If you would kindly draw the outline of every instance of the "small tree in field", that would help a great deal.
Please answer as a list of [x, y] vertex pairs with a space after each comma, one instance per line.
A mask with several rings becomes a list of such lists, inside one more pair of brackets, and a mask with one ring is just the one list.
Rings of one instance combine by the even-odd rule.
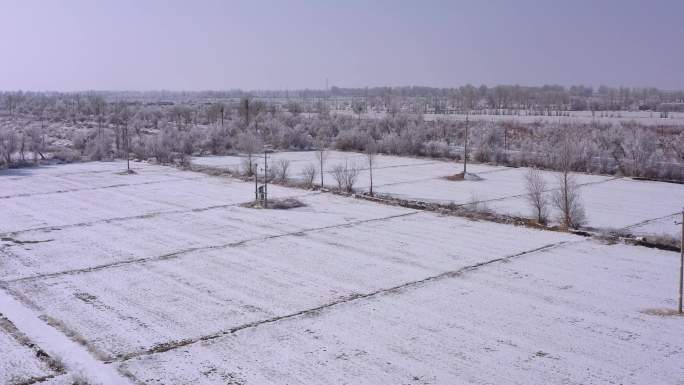
[[575, 176], [571, 173], [576, 156], [574, 149], [568, 137], [559, 146], [557, 163], [557, 167], [560, 171], [558, 176], [559, 188], [552, 194], [552, 201], [554, 205], [560, 212], [560, 221], [562, 226], [567, 229], [580, 227], [586, 220], [585, 212], [580, 197], [580, 187], [576, 180]]
[[526, 200], [532, 208], [537, 222], [541, 224], [546, 224], [548, 219], [548, 200], [545, 191], [547, 187], [542, 173], [539, 169], [531, 168], [525, 176], [526, 186]]
[[316, 151], [316, 157], [318, 162], [320, 166], [319, 173], [320, 171], [320, 187], [323, 188], [324, 186], [324, 176], [325, 172], [324, 169], [324, 165], [328, 157], [329, 153], [323, 144], [321, 143]]
[[286, 182], [288, 178], [289, 174], [289, 170], [290, 162], [288, 159], [280, 159], [275, 162], [273, 169], [273, 174], [278, 181], [282, 182]]
[[365, 153], [366, 158], [369, 169], [369, 173], [370, 185], [369, 192], [372, 197], [373, 195], [373, 168], [375, 164], [377, 152], [377, 146], [375, 142], [371, 139], [367, 145]]
[[247, 155], [247, 163], [245, 169], [246, 175], [251, 176], [253, 175], [253, 158], [254, 154], [260, 151], [263, 145], [260, 139], [251, 133], [244, 133], [238, 136], [238, 141], [239, 149]]

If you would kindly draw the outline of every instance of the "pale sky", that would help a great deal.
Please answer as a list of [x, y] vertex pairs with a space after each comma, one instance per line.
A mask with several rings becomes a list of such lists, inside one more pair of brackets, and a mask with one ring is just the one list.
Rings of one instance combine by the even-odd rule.
[[121, 0], [0, 0], [0, 90], [170, 90], [323, 88], [328, 77], [331, 85], [348, 87], [419, 85], [445, 87], [472, 84], [570, 85], [651, 86], [668, 89], [684, 89], [684, 0], [652, 1], [611, 0], [535, 1], [531, 0], [487, 1], [355, 1], [319, 1]]

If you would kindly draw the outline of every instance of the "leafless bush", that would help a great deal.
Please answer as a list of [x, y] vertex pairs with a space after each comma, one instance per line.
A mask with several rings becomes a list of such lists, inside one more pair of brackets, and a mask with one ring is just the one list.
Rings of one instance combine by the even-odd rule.
[[547, 187], [542, 173], [539, 169], [531, 168], [525, 176], [526, 186], [526, 200], [533, 209], [537, 222], [541, 224], [546, 224], [548, 220], [548, 200], [545, 191]]
[[273, 175], [275, 179], [281, 182], [286, 182], [289, 176], [289, 171], [290, 161], [287, 159], [277, 159], [273, 167]]
[[335, 180], [337, 184], [338, 190], [350, 193], [354, 191], [353, 187], [355, 184], [360, 173], [361, 169], [358, 165], [354, 163], [350, 165], [348, 161], [344, 165], [340, 164], [334, 166], [331, 170], [332, 175]]
[[302, 170], [301, 174], [304, 181], [305, 186], [311, 188], [313, 185], [317, 175], [317, 168], [315, 164], [311, 163], [310, 163]]

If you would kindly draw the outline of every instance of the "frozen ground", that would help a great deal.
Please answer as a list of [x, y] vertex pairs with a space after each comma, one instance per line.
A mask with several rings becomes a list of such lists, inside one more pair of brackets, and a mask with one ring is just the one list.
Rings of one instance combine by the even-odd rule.
[[645, 314], [651, 307], [673, 307], [672, 287], [677, 259], [675, 254], [625, 246], [606, 246], [589, 241], [539, 252], [460, 274], [391, 291], [259, 327], [249, 328], [205, 342], [199, 342], [185, 348], [133, 359], [123, 364], [124, 368], [145, 381], [222, 384], [229, 379], [235, 383], [258, 384], [340, 384], [344, 383], [397, 384], [683, 384], [684, 375], [684, 319]]
[[[476, 201], [499, 213], [527, 217], [531, 216], [531, 210], [524, 197], [526, 168], [516, 168], [475, 164], [468, 165], [468, 170], [482, 177], [482, 181], [450, 181], [443, 178], [462, 171], [461, 163], [435, 160], [381, 155], [376, 158], [373, 174], [374, 191], [404, 199], [443, 203], [468, 204]], [[680, 212], [684, 202], [684, 185], [587, 174], [576, 174], [577, 182], [583, 186], [581, 192], [587, 215], [587, 226], [596, 228], [613, 229], [632, 227]], [[292, 178], [301, 178], [301, 171], [307, 164], [316, 164], [315, 152], [283, 152], [270, 155], [274, 164], [280, 159], [290, 160], [290, 174]], [[363, 154], [331, 151], [324, 168], [329, 170], [337, 164], [356, 163], [367, 169], [366, 159]], [[200, 157], [192, 159], [195, 164], [219, 168], [234, 168], [239, 166], [242, 158], [234, 156], [219, 157]], [[365, 169], [359, 176], [357, 186], [360, 191], [367, 191], [369, 187], [369, 172]], [[669, 227], [643, 226], [641, 232], [669, 233], [678, 229]], [[557, 172], [542, 172], [550, 190], [557, 186]], [[334, 186], [335, 181], [328, 171], [324, 176], [325, 185]]]
[[[94, 163], [0, 173], [0, 277], [0, 313], [10, 319], [36, 345], [64, 361], [66, 374], [47, 379], [43, 384], [68, 384], [75, 373], [102, 383], [132, 382], [171, 384], [295, 384], [370, 383], [374, 384], [529, 383], [542, 376], [549, 383], [673, 383], [682, 377], [683, 340], [668, 338], [683, 332], [683, 318], [653, 315], [643, 311], [674, 307], [676, 254], [623, 245], [602, 245], [578, 236], [444, 216], [332, 195], [273, 186], [274, 197], [298, 196], [307, 206], [286, 211], [249, 209], [239, 205], [253, 198], [253, 184], [158, 166], [135, 164], [137, 175], [117, 175], [123, 163]], [[396, 169], [422, 160], [401, 158], [386, 161]], [[28, 359], [20, 369], [29, 376], [42, 375]], [[509, 169], [478, 166], [495, 176]], [[12, 354], [23, 355], [21, 347], [10, 347]]]
[[5, 317], [0, 317], [0, 384], [9, 384], [27, 382], [44, 378], [54, 375], [55, 371], [50, 368], [47, 362], [36, 356], [37, 351], [28, 346], [22, 335], [16, 336], [17, 330]]

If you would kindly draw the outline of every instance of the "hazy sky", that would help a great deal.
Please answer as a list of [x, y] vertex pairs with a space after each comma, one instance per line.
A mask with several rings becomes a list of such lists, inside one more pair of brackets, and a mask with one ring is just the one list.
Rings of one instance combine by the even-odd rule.
[[189, 1], [104, 0], [78, 1], [56, 0], [0, 0], [0, 90], [168, 89], [172, 90], [324, 88], [326, 76], [332, 85], [356, 87], [412, 85], [455, 86], [466, 84], [563, 84], [650, 86], [671, 89], [684, 89], [684, 0], [656, 1], [604, 0], [583, 1], [521, 0], [499, 1], [323, 1], [223, 1], [201, 0]]

